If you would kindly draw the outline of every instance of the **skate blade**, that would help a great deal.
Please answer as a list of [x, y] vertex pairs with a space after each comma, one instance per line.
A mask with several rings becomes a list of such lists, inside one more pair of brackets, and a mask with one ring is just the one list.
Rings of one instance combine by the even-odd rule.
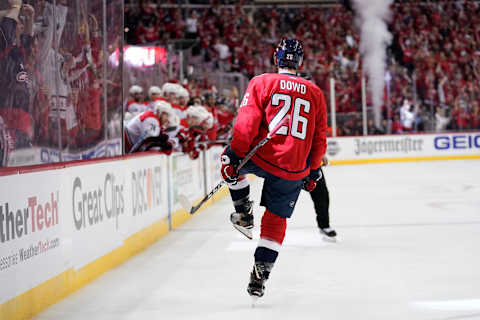
[[249, 239], [252, 240], [253, 238], [251, 229], [247, 229], [244, 227], [234, 224], [233, 223], [234, 228], [235, 228]]
[[323, 241], [331, 243], [336, 243], [337, 241], [336, 237], [330, 237], [325, 235], [324, 234], [322, 238], [323, 240]]
[[251, 304], [252, 308], [256, 308], [255, 307], [259, 298], [258, 296], [253, 296], [255, 295], [251, 296], [252, 302]]

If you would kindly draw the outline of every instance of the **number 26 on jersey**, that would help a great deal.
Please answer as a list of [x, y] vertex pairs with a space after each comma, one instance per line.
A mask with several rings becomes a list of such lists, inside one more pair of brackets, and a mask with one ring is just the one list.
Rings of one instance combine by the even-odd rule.
[[[298, 97], [293, 100], [293, 110], [291, 124], [291, 136], [303, 140], [305, 139], [307, 131], [308, 119], [300, 114], [302, 111], [308, 115], [310, 111], [310, 102], [302, 98]], [[283, 105], [277, 113], [269, 123], [269, 131], [271, 131], [289, 112], [292, 105], [292, 98], [290, 95], [281, 93], [274, 93], [272, 97], [271, 103], [274, 108], [283, 104]], [[284, 125], [278, 130], [276, 134], [281, 135], [288, 135], [288, 125]]]

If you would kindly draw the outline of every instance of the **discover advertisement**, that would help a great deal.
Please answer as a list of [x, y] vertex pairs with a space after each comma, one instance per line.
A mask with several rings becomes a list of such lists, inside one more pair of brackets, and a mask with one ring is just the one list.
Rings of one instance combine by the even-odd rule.
[[[127, 200], [131, 205], [127, 210], [131, 217], [128, 231], [128, 235], [132, 235], [141, 230], [164, 218], [168, 217], [169, 212], [168, 201], [168, 159], [166, 155], [157, 155], [154, 162], [148, 157], [135, 159], [129, 162], [127, 177]], [[130, 196], [132, 200], [128, 200]]]

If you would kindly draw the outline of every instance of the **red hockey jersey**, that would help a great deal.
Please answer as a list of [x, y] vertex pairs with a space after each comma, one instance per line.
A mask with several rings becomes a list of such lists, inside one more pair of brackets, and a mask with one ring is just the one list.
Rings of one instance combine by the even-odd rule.
[[252, 158], [253, 162], [266, 171], [276, 176], [289, 180], [298, 180], [308, 176], [311, 167], [315, 169], [321, 167], [322, 157], [326, 150], [326, 130], [327, 126], [325, 97], [322, 92], [316, 85], [309, 81], [291, 74], [276, 74], [270, 73], [254, 77], [250, 82], [241, 104], [235, 124], [231, 148], [238, 156], [243, 157], [260, 141], [288, 114], [290, 115], [289, 123], [281, 127], [268, 143], [261, 147]]

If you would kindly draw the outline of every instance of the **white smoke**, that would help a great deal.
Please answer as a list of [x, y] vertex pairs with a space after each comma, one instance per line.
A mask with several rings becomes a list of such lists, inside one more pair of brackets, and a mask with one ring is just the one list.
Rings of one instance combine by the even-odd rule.
[[386, 51], [387, 47], [391, 42], [392, 36], [388, 30], [387, 23], [391, 19], [390, 6], [394, 0], [353, 0], [357, 24], [360, 28], [360, 44], [359, 48], [363, 59], [363, 68], [368, 76], [369, 86], [371, 92], [374, 111], [374, 121], [377, 126], [380, 124], [381, 116], [381, 108], [383, 104], [385, 74], [386, 60]]

